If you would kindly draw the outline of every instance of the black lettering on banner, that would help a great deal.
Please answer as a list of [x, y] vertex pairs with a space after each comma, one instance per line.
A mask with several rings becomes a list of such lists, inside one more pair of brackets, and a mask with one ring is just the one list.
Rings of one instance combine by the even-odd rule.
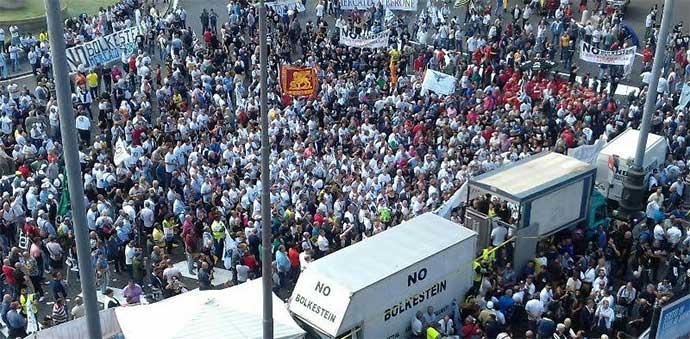
[[336, 315], [316, 303], [309, 300], [305, 297], [299, 294], [295, 295], [295, 301], [314, 313], [333, 323], [334, 323], [336, 319]]
[[420, 292], [410, 297], [409, 297], [397, 304], [390, 307], [384, 311], [384, 321], [387, 321], [408, 310], [413, 309], [416, 305], [420, 304], [425, 300], [442, 293], [447, 289], [447, 280], [443, 280]]
[[318, 280], [315, 288], [315, 292], [316, 291], [324, 295], [324, 296], [328, 296], [331, 292], [331, 288], [328, 286], [324, 284], [319, 281]]
[[408, 287], [416, 283], [425, 279], [427, 275], [427, 270], [426, 268], [422, 268], [422, 269], [409, 275], [408, 274], [408, 278], [407, 283]]
[[86, 63], [83, 50], [80, 45], [66, 50], [66, 54], [68, 65], [71, 71], [76, 71], [80, 64], [84, 64]]

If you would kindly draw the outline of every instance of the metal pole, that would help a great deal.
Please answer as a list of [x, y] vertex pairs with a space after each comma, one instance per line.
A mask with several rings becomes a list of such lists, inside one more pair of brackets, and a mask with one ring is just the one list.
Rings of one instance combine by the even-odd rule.
[[645, 190], [645, 185], [644, 183], [645, 175], [643, 167], [645, 151], [651, 124], [652, 117], [656, 110], [657, 89], [661, 71], [664, 61], [669, 28], [672, 19], [674, 0], [665, 0], [661, 25], [657, 40], [654, 61], [647, 92], [643, 115], [639, 132], [639, 137], [633, 164], [629, 170], [627, 176], [623, 182], [623, 189], [621, 203], [621, 211], [631, 219], [636, 217], [643, 209], [643, 197]]
[[84, 197], [84, 193], [78, 151], [78, 141], [75, 124], [75, 117], [72, 105], [67, 61], [63, 34], [64, 30], [60, 8], [59, 0], [45, 0], [50, 47], [53, 65], [53, 72], [60, 118], [61, 130], [69, 192], [71, 199], [71, 206], [76, 244], [81, 286], [83, 297], [89, 338], [98, 339], [102, 338], [97, 297], [95, 288], [94, 273], [91, 261]]
[[674, 0], [665, 0], [661, 25], [656, 45], [654, 60], [647, 93], [646, 98], [635, 157], [634, 162], [634, 167], [640, 170], [643, 169], [644, 156], [653, 113], [656, 111], [656, 107], [657, 89], [662, 67], [664, 63], [666, 48], [666, 42], [668, 38], [668, 32], [672, 20]]
[[267, 17], [265, 4], [264, 0], [259, 0], [259, 7], [260, 70], [260, 103], [261, 125], [261, 178], [262, 190], [261, 194], [262, 244], [263, 251], [262, 256], [263, 307], [263, 339], [273, 339], [272, 299], [273, 298], [272, 287], [272, 234], [271, 224], [270, 181], [270, 153], [271, 147], [269, 143], [268, 127], [267, 88], [267, 32], [266, 23]]

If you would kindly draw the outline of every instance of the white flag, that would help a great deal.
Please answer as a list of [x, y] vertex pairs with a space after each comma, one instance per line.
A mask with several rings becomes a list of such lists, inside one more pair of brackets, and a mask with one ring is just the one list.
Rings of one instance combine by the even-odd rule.
[[127, 151], [125, 144], [122, 140], [118, 138], [118, 141], [116, 142], [114, 156], [114, 162], [116, 166], [120, 166], [119, 165], [130, 157], [129, 153]]
[[384, 21], [387, 23], [395, 19], [395, 15], [390, 9], [386, 9], [385, 12], [385, 13]]
[[422, 83], [422, 91], [430, 90], [435, 92], [439, 94], [449, 95], [455, 92], [456, 79], [455, 77], [444, 73], [428, 69], [427, 69], [425, 73], [424, 79]]

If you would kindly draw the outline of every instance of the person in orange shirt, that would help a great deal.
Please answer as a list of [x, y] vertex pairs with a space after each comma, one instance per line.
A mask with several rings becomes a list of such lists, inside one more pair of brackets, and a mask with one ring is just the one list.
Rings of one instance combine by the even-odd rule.
[[85, 74], [81, 72], [77, 72], [74, 79], [75, 85], [77, 87], [86, 86], [87, 82], [87, 80]]
[[395, 87], [397, 83], [398, 79], [397, 72], [397, 63], [394, 61], [392, 59], [389, 65], [390, 73], [390, 78], [391, 88]]

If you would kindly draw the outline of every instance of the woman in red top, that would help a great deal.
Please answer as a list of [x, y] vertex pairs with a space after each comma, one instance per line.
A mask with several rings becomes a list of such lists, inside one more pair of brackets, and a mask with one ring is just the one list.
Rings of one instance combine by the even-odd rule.
[[255, 255], [248, 254], [243, 257], [243, 264], [249, 267], [251, 272], [257, 272], [258, 270], [258, 262], [254, 256]]
[[298, 252], [297, 246], [294, 246], [289, 248], [288, 253], [288, 258], [291, 264], [291, 267], [294, 272], [297, 272], [299, 268], [300, 264], [299, 259], [299, 250]]

